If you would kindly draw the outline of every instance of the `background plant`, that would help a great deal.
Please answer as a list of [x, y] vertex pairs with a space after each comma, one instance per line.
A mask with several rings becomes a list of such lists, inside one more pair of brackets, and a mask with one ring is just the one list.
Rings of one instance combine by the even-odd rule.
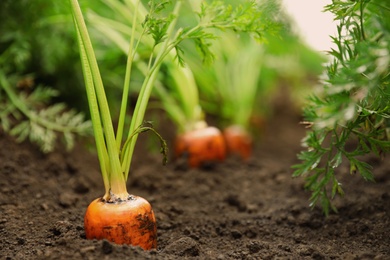
[[37, 1], [12, 1], [4, 0], [0, 12], [0, 70], [0, 118], [2, 130], [16, 137], [19, 142], [28, 139], [38, 144], [45, 153], [54, 149], [59, 132], [67, 148], [71, 148], [75, 141], [75, 135], [83, 135], [91, 133], [90, 123], [84, 119], [83, 115], [70, 108], [64, 103], [72, 98], [74, 108], [83, 108], [82, 95], [77, 94], [77, 87], [69, 89], [70, 85], [78, 86], [80, 78], [74, 66], [79, 63], [77, 53], [70, 47], [76, 45], [66, 24], [71, 24], [72, 20], [60, 14], [65, 5], [59, 2]]
[[262, 18], [266, 28], [261, 43], [243, 35], [229, 34], [220, 34], [212, 46], [215, 54], [215, 62], [206, 66], [195, 56], [188, 60], [193, 71], [200, 89], [200, 97], [202, 106], [206, 112], [219, 118], [221, 125], [237, 124], [249, 130], [258, 131], [259, 126], [264, 128], [264, 125], [253, 125], [254, 118], [263, 120], [268, 117], [277, 116], [274, 111], [275, 101], [279, 98], [281, 92], [291, 99], [295, 109], [300, 109], [302, 93], [309, 90], [313, 79], [321, 73], [322, 69], [321, 63], [325, 61], [324, 56], [305, 45], [299, 37], [292, 32], [290, 18], [272, 1], [263, 3], [264, 12]]
[[381, 158], [390, 148], [390, 89], [389, 85], [390, 73], [390, 54], [389, 50], [390, 38], [390, 5], [389, 1], [367, 0], [357, 1], [336, 1], [325, 7], [326, 11], [332, 12], [339, 23], [337, 27], [337, 35], [331, 37], [336, 47], [328, 52], [333, 59], [327, 66], [321, 83], [316, 92], [311, 95], [304, 109], [305, 122], [310, 129], [303, 141], [303, 146], [308, 148], [297, 155], [302, 162], [294, 166], [295, 170], [293, 176], [301, 176], [305, 178], [305, 188], [312, 192], [310, 206], [320, 205], [327, 216], [330, 210], [337, 211], [331, 200], [337, 195], [345, 195], [338, 177], [342, 173], [337, 170], [343, 161], [348, 161], [350, 174], [359, 173], [366, 181], [374, 181], [372, 166], [365, 162], [362, 156], [371, 153]]
[[[166, 60], [162, 66], [164, 74], [156, 80], [154, 94], [162, 103], [162, 107], [166, 110], [178, 127], [179, 131], [188, 130], [195, 123], [204, 119], [203, 109], [198, 98], [198, 82], [194, 82], [192, 73], [193, 67], [189, 65], [195, 62], [201, 67], [213, 60], [217, 52], [213, 42], [218, 44], [220, 36], [225, 34], [227, 29], [234, 29], [237, 33], [230, 33], [234, 35], [241, 31], [243, 36], [248, 32], [252, 37], [245, 37], [254, 41], [253, 37], [263, 42], [266, 35], [277, 28], [275, 21], [271, 19], [268, 12], [273, 5], [273, 14], [277, 10], [274, 1], [265, 1], [268, 5], [263, 4], [255, 7], [255, 1], [217, 1], [211, 2], [205, 1], [203, 5], [196, 1], [190, 1], [183, 6], [183, 11], [188, 15], [178, 18], [178, 24], [185, 27], [192, 26], [208, 29], [204, 32], [204, 38], [198, 38], [193, 41], [183, 41], [175, 50], [168, 54], [170, 58]], [[89, 11], [89, 21], [101, 35], [110, 39], [125, 53], [128, 44], [124, 39], [130, 32], [129, 28], [132, 22], [129, 15], [131, 11], [132, 1], [119, 2], [115, 1], [106, 1], [109, 10], [115, 11], [116, 17], [105, 13], [106, 16]], [[142, 58], [147, 52], [152, 50], [153, 41], [143, 37], [141, 50], [138, 54], [138, 59], [135, 66], [142, 74], [148, 61]], [[146, 8], [139, 8], [140, 17], [144, 17], [146, 13]], [[142, 31], [142, 27], [137, 27], [136, 32], [139, 36]], [[228, 8], [221, 8], [221, 3], [227, 3]], [[255, 12], [257, 20], [249, 16]], [[216, 85], [211, 85], [209, 89], [218, 89]], [[194, 11], [198, 12], [198, 16], [194, 15]], [[218, 33], [222, 29], [226, 31]], [[199, 51], [203, 54], [199, 57]], [[200, 17], [200, 22], [196, 20]], [[181, 55], [184, 50], [185, 55]]]

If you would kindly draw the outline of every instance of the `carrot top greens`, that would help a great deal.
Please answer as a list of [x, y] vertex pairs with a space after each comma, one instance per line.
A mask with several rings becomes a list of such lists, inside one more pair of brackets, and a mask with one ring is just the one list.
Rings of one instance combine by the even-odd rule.
[[[76, 135], [90, 135], [91, 122], [86, 120], [83, 114], [76, 112], [76, 110], [68, 108], [65, 103], [60, 103], [50, 104], [53, 98], [59, 95], [58, 91], [52, 88], [39, 85], [35, 87], [31, 93], [27, 91], [19, 91], [19, 93], [11, 86], [21, 81], [19, 76], [6, 74], [0, 70], [0, 89], [4, 91], [5, 95], [0, 95], [0, 116], [1, 128], [6, 132], [15, 137], [19, 143], [27, 139], [39, 146], [42, 152], [47, 153], [51, 152], [55, 149], [58, 137], [62, 137], [63, 142], [68, 150], [74, 147]], [[24, 80], [28, 80], [28, 76]], [[31, 77], [31, 85], [33, 81]]]
[[303, 141], [303, 146], [308, 148], [299, 154], [300, 164], [294, 166], [295, 170], [294, 176], [303, 176], [306, 180], [306, 188], [312, 192], [310, 200], [312, 208], [317, 204], [321, 205], [324, 212], [327, 216], [330, 210], [338, 211], [331, 201], [336, 195], [345, 195], [336, 170], [341, 164], [343, 160], [349, 161], [351, 175], [358, 172], [365, 180], [374, 181], [372, 166], [362, 160], [361, 156], [371, 153], [381, 156], [390, 150], [390, 53], [388, 47], [390, 43], [390, 2], [377, 0], [359, 0], [357, 1], [335, 1], [326, 7], [326, 10], [332, 12], [339, 23], [337, 27], [337, 35], [332, 37], [336, 47], [329, 52], [333, 60], [327, 65], [321, 88], [318, 93], [312, 95], [304, 109], [305, 120], [310, 129]]
[[[69, 91], [68, 86], [77, 84], [77, 77], [70, 78], [68, 73], [73, 73], [73, 65], [79, 62], [74, 54], [73, 48], [69, 48], [74, 42], [73, 36], [68, 27], [63, 25], [70, 20], [64, 19], [63, 12], [65, 4], [60, 1], [49, 1], [38, 0], [33, 2], [29, 1], [12, 1], [2, 2], [0, 12], [0, 131], [13, 136], [17, 142], [29, 141], [40, 148], [41, 152], [48, 153], [56, 149], [73, 149], [78, 136], [92, 134], [90, 121], [86, 120], [83, 114], [78, 112], [82, 107], [78, 106], [79, 96], [73, 99], [74, 103], [70, 106], [66, 101], [68, 96], [78, 92], [77, 87]], [[27, 19], [18, 19], [18, 15], [29, 18]], [[44, 11], [41, 6], [45, 6]]]

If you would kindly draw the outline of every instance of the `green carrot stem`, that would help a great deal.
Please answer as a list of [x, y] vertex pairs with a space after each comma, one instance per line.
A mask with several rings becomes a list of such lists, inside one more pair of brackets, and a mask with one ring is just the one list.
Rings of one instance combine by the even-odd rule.
[[[86, 56], [85, 49], [80, 36], [77, 36], [80, 47], [81, 45], [80, 51], [82, 66], [84, 77], [85, 85], [90, 87], [86, 88], [88, 101], [91, 117], [93, 124], [93, 129], [96, 142], [96, 147], [103, 179], [105, 189], [105, 193], [104, 197], [106, 200], [109, 196], [110, 186], [110, 181], [108, 176], [109, 162], [106, 145], [105, 144], [104, 136], [100, 118], [98, 104], [93, 84], [93, 80], [91, 72], [88, 61]], [[76, 29], [78, 34], [79, 35], [79, 31], [77, 27]]]
[[[173, 12], [174, 19], [170, 24], [167, 30], [167, 35], [166, 40], [161, 44], [163, 44], [149, 72], [144, 81], [139, 94], [135, 108], [129, 131], [129, 137], [135, 130], [143, 122], [146, 109], [151, 92], [160, 67], [162, 62], [165, 57], [170, 51], [169, 44], [170, 39], [175, 27], [180, 8], [181, 8], [182, 1], [180, 0], [176, 2]], [[131, 139], [128, 148], [123, 150], [124, 154], [124, 160], [122, 163], [122, 169], [125, 175], [125, 179], [127, 180], [130, 169], [130, 165], [132, 158], [136, 141], [139, 135], [134, 135]]]
[[[124, 125], [126, 114], [127, 104], [129, 92], [131, 76], [131, 70], [135, 52], [133, 52], [134, 38], [135, 33], [137, 16], [138, 12], [135, 12], [135, 14], [133, 18], [131, 38], [130, 37], [130, 42], [127, 59], [126, 71], [124, 85], [123, 89], [121, 106], [119, 119], [116, 138], [116, 142], [118, 147], [121, 147], [121, 144], [123, 135]], [[135, 8], [138, 9], [139, 1], [137, 1]]]
[[[107, 146], [107, 151], [109, 159], [110, 171], [109, 170], [110, 188], [110, 194], [113, 194], [120, 199], [126, 199], [128, 195], [126, 187], [126, 183], [122, 172], [119, 157], [119, 149], [116, 144], [115, 136], [107, 100], [105, 93], [103, 84], [91, 41], [89, 37], [88, 32], [80, 7], [77, 0], [70, 0], [72, 8], [72, 12], [77, 30], [79, 31], [78, 36], [83, 44], [84, 45], [79, 48], [84, 49], [86, 57], [88, 61], [89, 67], [93, 80], [93, 84], [86, 85], [86, 88], [91, 88], [87, 92], [87, 94], [95, 91], [97, 99], [101, 121], [104, 131], [105, 142]], [[97, 137], [96, 142], [102, 142], [102, 140]], [[95, 105], [90, 106], [97, 110]], [[93, 124], [98, 124], [99, 122], [94, 121]]]
[[194, 77], [191, 70], [187, 67], [182, 67], [172, 63], [169, 67], [169, 73], [174, 80], [175, 84], [173, 84], [175, 88], [175, 92], [178, 94], [181, 106], [186, 119], [185, 125], [180, 126], [182, 131], [190, 130], [197, 121], [202, 120], [201, 109], [200, 104], [199, 106], [198, 89]]

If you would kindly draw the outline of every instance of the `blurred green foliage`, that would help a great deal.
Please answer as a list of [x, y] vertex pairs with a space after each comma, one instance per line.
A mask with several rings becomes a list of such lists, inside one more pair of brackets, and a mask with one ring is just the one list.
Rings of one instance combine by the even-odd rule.
[[5, 0], [1, 2], [0, 15], [0, 62], [1, 70], [7, 74], [16, 74], [21, 77], [25, 75], [30, 75], [34, 80], [34, 84], [44, 84], [56, 89], [60, 92], [60, 98], [78, 108], [85, 110], [85, 96], [80, 85], [82, 82], [82, 76], [79, 67], [79, 55], [76, 48], [71, 17], [68, 13], [68, 7], [66, 2], [62, 1], [51, 1], [39, 0], [33, 1], [23, 0], [17, 1]]
[[303, 142], [305, 149], [298, 156], [302, 162], [295, 166], [294, 176], [303, 176], [306, 181], [305, 187], [312, 192], [311, 201], [311, 206], [320, 205], [327, 216], [331, 210], [338, 211], [331, 201], [338, 195], [345, 195], [340, 180], [339, 175], [344, 173], [337, 170], [344, 160], [350, 165], [349, 170], [350, 174], [359, 173], [365, 180], [374, 181], [373, 167], [364, 161], [363, 156], [372, 153], [379, 157], [390, 151], [390, 48], [390, 2], [377, 0], [359, 0], [357, 1], [335, 1], [326, 7], [327, 11], [332, 12], [338, 22], [337, 35], [332, 37], [335, 47], [328, 52], [333, 59], [326, 67], [321, 84], [311, 96], [304, 108], [304, 115], [307, 124], [310, 128]]
[[278, 117], [274, 110], [275, 104], [281, 93], [287, 94], [295, 110], [299, 111], [307, 92], [311, 91], [313, 84], [322, 71], [322, 63], [326, 61], [326, 56], [307, 46], [304, 42], [293, 30], [291, 26], [292, 22], [275, 1], [263, 1], [263, 20], [266, 28], [259, 42], [242, 35], [238, 37], [231, 36], [227, 37], [223, 34], [213, 43], [216, 56], [213, 64], [204, 64], [194, 56], [189, 60], [190, 65], [193, 70], [200, 89], [202, 104], [207, 113], [215, 115], [221, 119], [221, 126], [237, 124], [255, 132], [259, 132], [259, 127], [264, 127], [254, 122], [258, 120], [262, 121], [268, 117]]
[[86, 111], [84, 91], [80, 88], [82, 80], [79, 67], [79, 56], [76, 49], [73, 33], [70, 29], [72, 25], [71, 17], [67, 15], [68, 6], [61, 1], [49, 1], [41, 0], [33, 1], [23, 0], [19, 1], [5, 0], [0, 3], [0, 103], [2, 110], [0, 116], [2, 130], [16, 136], [18, 141], [24, 141], [27, 137], [31, 141], [38, 144], [44, 152], [52, 151], [56, 145], [57, 133], [61, 133], [67, 148], [71, 148], [74, 143], [75, 134], [90, 134], [90, 124], [85, 120], [83, 115], [65, 106], [64, 102], [74, 108]]

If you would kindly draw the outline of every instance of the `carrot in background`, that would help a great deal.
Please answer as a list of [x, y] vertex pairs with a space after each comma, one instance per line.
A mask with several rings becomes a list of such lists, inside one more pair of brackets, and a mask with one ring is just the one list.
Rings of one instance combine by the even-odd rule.
[[242, 127], [238, 125], [232, 125], [228, 127], [226, 127], [223, 131], [223, 135], [226, 143], [227, 149], [228, 154], [232, 155], [236, 155], [240, 157], [240, 158], [244, 160], [248, 160], [251, 157], [252, 153], [253, 140], [251, 134], [247, 132], [247, 130]]
[[202, 166], [211, 163], [220, 162], [224, 160], [226, 156], [226, 147], [224, 138], [221, 132], [218, 128], [210, 126], [204, 126], [204, 127], [179, 134], [176, 139], [174, 145], [176, 158], [186, 157], [188, 165], [193, 168]]

